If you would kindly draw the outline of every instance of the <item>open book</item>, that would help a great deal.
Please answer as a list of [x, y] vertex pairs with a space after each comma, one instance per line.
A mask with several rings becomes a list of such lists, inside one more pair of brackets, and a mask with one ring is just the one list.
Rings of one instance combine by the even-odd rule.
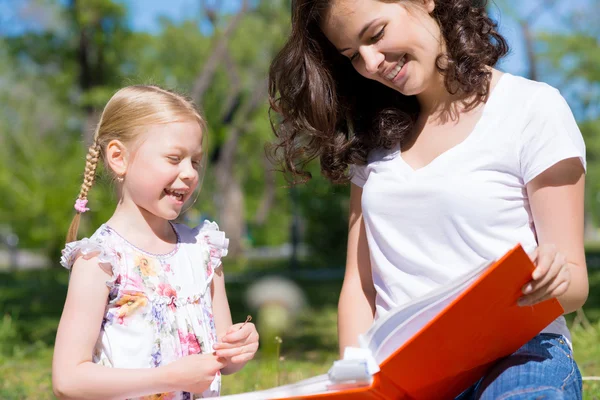
[[295, 383], [266, 390], [221, 397], [230, 400], [271, 399], [400, 399], [452, 399], [478, 380], [495, 361], [514, 352], [562, 314], [563, 310], [556, 298], [530, 307], [518, 307], [517, 301], [522, 295], [521, 289], [530, 279], [535, 266], [519, 244], [493, 264], [486, 264], [453, 283], [391, 311], [376, 321], [369, 331], [359, 338], [360, 348], [347, 348], [342, 360], [334, 362], [328, 373]]

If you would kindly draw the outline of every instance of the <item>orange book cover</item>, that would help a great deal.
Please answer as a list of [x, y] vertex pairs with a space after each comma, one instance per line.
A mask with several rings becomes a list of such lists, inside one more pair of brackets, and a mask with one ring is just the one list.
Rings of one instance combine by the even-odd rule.
[[[382, 321], [378, 321], [362, 338], [361, 347], [368, 349], [379, 369], [369, 380], [355, 378], [351, 372], [347, 381], [332, 379], [333, 366], [330, 373], [293, 384], [267, 390], [223, 397], [231, 399], [380, 399], [452, 399], [478, 380], [495, 361], [514, 352], [564, 312], [556, 298], [533, 306], [519, 307], [517, 303], [523, 285], [530, 281], [535, 266], [519, 244], [493, 264], [481, 268], [471, 277], [425, 299], [389, 312]], [[357, 376], [364, 376], [367, 363], [356, 369]]]

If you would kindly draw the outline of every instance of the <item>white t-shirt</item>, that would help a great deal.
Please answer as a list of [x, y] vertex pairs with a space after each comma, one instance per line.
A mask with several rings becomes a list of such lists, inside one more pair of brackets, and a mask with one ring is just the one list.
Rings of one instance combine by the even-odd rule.
[[[372, 151], [365, 166], [352, 166], [352, 182], [363, 188], [361, 204], [370, 252], [373, 280], [376, 291], [376, 319], [392, 308], [424, 295], [485, 263], [499, 258], [519, 242], [528, 253], [538, 246], [525, 185], [542, 172], [561, 160], [578, 157], [585, 168], [585, 145], [570, 108], [557, 90], [548, 85], [505, 73], [494, 88], [474, 129], [464, 141], [445, 152], [424, 167], [414, 170], [402, 159], [399, 146], [394, 149]], [[559, 318], [543, 331], [570, 336], [563, 316]]]

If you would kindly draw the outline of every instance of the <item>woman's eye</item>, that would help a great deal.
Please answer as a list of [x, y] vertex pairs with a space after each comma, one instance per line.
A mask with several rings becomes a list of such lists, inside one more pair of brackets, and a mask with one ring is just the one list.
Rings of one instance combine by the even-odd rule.
[[383, 37], [384, 33], [385, 27], [382, 27], [380, 31], [371, 38], [371, 41], [374, 42], [375, 42], [379, 40]]
[[353, 53], [349, 58], [351, 62], [353, 62], [359, 57], [359, 53], [357, 52], [355, 53]]

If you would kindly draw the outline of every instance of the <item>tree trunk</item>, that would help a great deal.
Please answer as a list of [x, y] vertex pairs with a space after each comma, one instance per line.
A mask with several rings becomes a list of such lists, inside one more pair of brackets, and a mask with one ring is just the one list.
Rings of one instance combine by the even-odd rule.
[[245, 212], [244, 197], [241, 185], [238, 178], [235, 174], [234, 167], [238, 140], [241, 130], [233, 126], [229, 131], [228, 140], [222, 147], [219, 159], [215, 167], [215, 175], [217, 183], [218, 197], [218, 209], [220, 228], [225, 232], [229, 239], [229, 255], [234, 258], [240, 255], [243, 249], [243, 239], [245, 220]]

